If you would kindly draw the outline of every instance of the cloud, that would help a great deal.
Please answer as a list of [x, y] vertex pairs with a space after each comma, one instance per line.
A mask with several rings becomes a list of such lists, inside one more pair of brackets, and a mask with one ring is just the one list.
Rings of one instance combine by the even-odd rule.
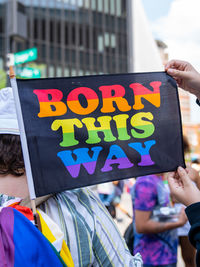
[[154, 35], [162, 40], [166, 43], [168, 47], [168, 51], [170, 59], [175, 58], [186, 60], [191, 62], [194, 66], [200, 70], [200, 18], [199, 14], [200, 6], [200, 0], [174, 0], [171, 5], [169, 12], [166, 16], [159, 19], [153, 23], [152, 28]]
[[[199, 14], [200, 6], [200, 0], [173, 0], [167, 16], [162, 17], [156, 21], [152, 25], [152, 30], [155, 37], [165, 42], [168, 48], [169, 59], [179, 59], [189, 61], [200, 73], [200, 18]], [[199, 108], [195, 103], [195, 97], [191, 95], [191, 121], [193, 122], [200, 123]]]

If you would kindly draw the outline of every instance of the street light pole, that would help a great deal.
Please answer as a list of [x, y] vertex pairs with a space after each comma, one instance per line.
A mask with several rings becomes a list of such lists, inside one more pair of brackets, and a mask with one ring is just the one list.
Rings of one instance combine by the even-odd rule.
[[128, 72], [134, 72], [134, 1], [136, 0], [127, 0], [127, 37], [128, 55]]

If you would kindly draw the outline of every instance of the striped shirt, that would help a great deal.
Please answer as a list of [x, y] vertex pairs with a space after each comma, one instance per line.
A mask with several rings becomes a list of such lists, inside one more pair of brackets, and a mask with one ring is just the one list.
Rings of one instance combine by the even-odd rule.
[[140, 254], [132, 256], [129, 251], [115, 224], [107, 211], [101, 202], [90, 189], [85, 188], [83, 189], [77, 189], [60, 193], [50, 198], [39, 207], [58, 224], [63, 232], [68, 246], [70, 250], [74, 263], [76, 267], [84, 267], [88, 266], [103, 267], [111, 267], [109, 266], [118, 267], [142, 267], [142, 260]]

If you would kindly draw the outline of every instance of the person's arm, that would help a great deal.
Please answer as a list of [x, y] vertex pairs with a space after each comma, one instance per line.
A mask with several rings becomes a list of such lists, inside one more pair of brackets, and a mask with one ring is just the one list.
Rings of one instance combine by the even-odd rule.
[[181, 167], [179, 167], [176, 173], [170, 173], [168, 177], [168, 180], [171, 191], [175, 198], [185, 205], [188, 206], [185, 211], [187, 215], [189, 221], [191, 225], [191, 228], [189, 232], [189, 237], [190, 241], [194, 247], [196, 247], [197, 251], [196, 256], [196, 260], [197, 266], [200, 266], [199, 264], [200, 260], [200, 214], [200, 192], [197, 187], [193, 184], [187, 172]]
[[182, 210], [177, 221], [175, 222], [160, 222], [154, 221], [151, 217], [152, 211], [157, 204], [158, 195], [157, 190], [157, 186], [155, 182], [147, 177], [145, 179], [145, 177], [141, 179], [137, 181], [132, 192], [134, 210], [135, 214], [135, 222], [136, 230], [138, 233], [149, 234], [153, 234], [163, 232], [167, 230], [173, 229], [182, 225], [184, 225], [187, 220], [186, 216]]
[[187, 91], [188, 91], [193, 94], [196, 95], [197, 98], [200, 99], [200, 73], [198, 73], [194, 67], [189, 63], [185, 61], [177, 60], [170, 60], [165, 66], [165, 71], [174, 78], [177, 82], [178, 86]]
[[200, 202], [197, 202], [187, 207], [185, 211], [186, 213], [191, 226], [191, 228], [188, 235], [191, 243], [197, 250], [196, 257], [196, 266], [199, 267], [200, 259], [200, 221]]
[[187, 219], [185, 214], [184, 209], [182, 209], [176, 222], [159, 222], [155, 221], [150, 218], [151, 214], [151, 211], [147, 211], [135, 210], [135, 222], [136, 230], [138, 233], [149, 234], [154, 234], [162, 232], [176, 228], [182, 226], [186, 223]]

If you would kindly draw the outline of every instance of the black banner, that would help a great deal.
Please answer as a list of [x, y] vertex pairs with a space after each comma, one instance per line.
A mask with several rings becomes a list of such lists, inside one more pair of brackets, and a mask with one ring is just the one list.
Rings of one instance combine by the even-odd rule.
[[175, 81], [164, 72], [121, 74], [63, 78], [17, 80], [18, 88], [29, 151], [36, 196], [40, 196], [69, 189], [77, 188], [104, 182], [175, 170], [179, 166], [185, 167], [182, 143], [182, 131], [178, 95]]

